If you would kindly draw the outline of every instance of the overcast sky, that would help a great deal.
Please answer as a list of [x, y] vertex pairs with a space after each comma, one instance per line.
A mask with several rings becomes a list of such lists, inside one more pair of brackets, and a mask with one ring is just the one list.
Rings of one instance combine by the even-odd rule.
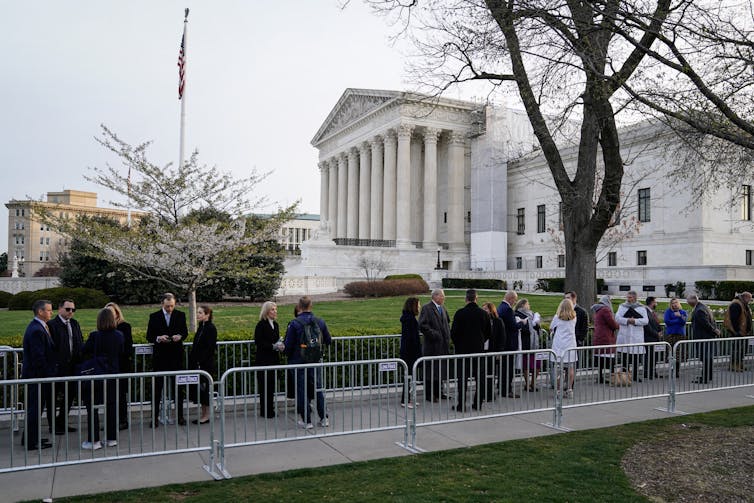
[[[105, 205], [113, 197], [82, 178], [90, 167], [119, 162], [92, 139], [99, 134], [99, 124], [105, 124], [131, 144], [154, 139], [150, 158], [159, 164], [177, 162], [180, 104], [177, 98], [177, 57], [183, 26], [183, 7], [189, 7], [186, 150], [199, 148], [201, 160], [243, 177], [251, 167], [273, 172], [259, 190], [282, 205], [300, 199], [302, 212], [319, 212], [319, 177], [316, 151], [309, 142], [346, 87], [406, 90], [404, 48], [391, 46], [388, 39], [392, 29], [358, 0], [342, 10], [336, 0], [243, 0], [212, 2], [159, 0], [67, 0], [0, 0], [0, 59], [2, 63], [0, 129], [0, 200], [38, 198], [50, 190], [79, 189], [99, 192], [99, 205]], [[7, 250], [7, 208], [0, 219], [0, 252]]]

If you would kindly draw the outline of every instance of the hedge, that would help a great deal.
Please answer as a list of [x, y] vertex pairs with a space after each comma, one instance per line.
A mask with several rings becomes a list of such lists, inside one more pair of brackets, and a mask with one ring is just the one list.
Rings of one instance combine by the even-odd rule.
[[63, 299], [73, 299], [77, 308], [101, 308], [110, 301], [110, 298], [101, 291], [87, 288], [77, 288], [58, 287], [32, 291], [28, 291], [20, 292], [12, 297], [8, 303], [9, 310], [31, 310], [34, 301], [41, 299], [51, 300], [54, 310]]
[[344, 286], [344, 292], [353, 297], [383, 297], [416, 294], [423, 294], [429, 291], [428, 284], [422, 279], [398, 279], [386, 281], [362, 281], [349, 283]]
[[564, 292], [565, 278], [538, 278], [535, 284], [535, 289], [547, 292]]
[[443, 288], [476, 289], [503, 290], [507, 289], [507, 283], [505, 280], [495, 279], [487, 279], [479, 278], [475, 279], [455, 278], [442, 278], [442, 284]]
[[0, 308], [7, 308], [10, 300], [13, 296], [13, 294], [4, 291], [0, 291]]
[[696, 281], [695, 288], [699, 296], [704, 299], [729, 301], [733, 299], [736, 293], [740, 293], [744, 291], [754, 292], [754, 281]]
[[383, 279], [387, 281], [391, 280], [412, 279], [418, 279], [423, 280], [423, 278], [420, 274], [410, 273], [406, 273], [408, 274], [404, 274], [388, 275]]

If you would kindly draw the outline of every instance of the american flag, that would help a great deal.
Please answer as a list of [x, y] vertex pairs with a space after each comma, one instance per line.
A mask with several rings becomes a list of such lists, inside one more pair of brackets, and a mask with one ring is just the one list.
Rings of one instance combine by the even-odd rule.
[[177, 65], [179, 70], [179, 79], [178, 92], [179, 100], [181, 100], [183, 96], [184, 89], [185, 83], [185, 65], [186, 61], [185, 46], [185, 29], [182, 38], [179, 53], [178, 61]]

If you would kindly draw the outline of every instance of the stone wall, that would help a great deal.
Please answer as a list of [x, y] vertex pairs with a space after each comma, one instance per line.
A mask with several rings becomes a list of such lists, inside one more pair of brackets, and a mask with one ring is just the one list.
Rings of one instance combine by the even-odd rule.
[[32, 291], [60, 286], [60, 282], [58, 277], [29, 277], [13, 278], [5, 277], [0, 279], [0, 290], [14, 294], [24, 291]]

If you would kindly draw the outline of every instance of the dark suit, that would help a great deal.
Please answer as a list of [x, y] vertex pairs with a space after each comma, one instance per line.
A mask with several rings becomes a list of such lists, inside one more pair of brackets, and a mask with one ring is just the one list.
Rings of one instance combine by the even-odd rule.
[[[449, 354], [450, 334], [450, 320], [446, 308], [442, 306], [442, 313], [438, 312], [438, 308], [432, 301], [422, 307], [419, 318], [419, 327], [423, 337], [423, 356], [437, 356]], [[443, 372], [444, 362], [434, 361], [429, 369], [424, 368], [425, 396], [428, 400], [437, 401], [440, 397], [440, 386], [444, 373], [447, 378], [447, 372]]]
[[[154, 344], [153, 361], [154, 372], [182, 370], [184, 357], [183, 342], [188, 334], [185, 313], [175, 310], [171, 313], [169, 326], [166, 321], [164, 312], [161, 308], [159, 311], [150, 314], [146, 337], [147, 341]], [[165, 381], [169, 382], [169, 389], [175, 389], [174, 378], [155, 378], [155, 397], [153, 397], [153, 420], [156, 424], [158, 420], [159, 406]], [[178, 416], [179, 422], [183, 422], [183, 388], [179, 386], [177, 399], [178, 405]], [[168, 342], [157, 343], [156, 338], [162, 335], [171, 336]], [[172, 340], [172, 335], [180, 335], [181, 339], [177, 343]]]
[[[491, 327], [489, 320], [489, 315], [474, 302], [469, 302], [455, 313], [451, 329], [451, 337], [455, 347], [456, 354], [467, 354], [482, 353], [484, 349], [484, 342], [490, 338]], [[481, 401], [486, 394], [484, 380], [480, 377], [486, 374], [485, 363], [483, 357], [456, 360], [457, 368], [457, 381], [458, 399], [457, 410], [462, 411], [465, 406], [466, 384], [469, 377], [473, 377], [478, 385], [471, 405], [476, 409], [481, 407]]]
[[[643, 327], [645, 343], [659, 342], [662, 329], [656, 314], [652, 309], [647, 306], [646, 309], [649, 322]], [[656, 363], [656, 357], [655, 346], [645, 346], [646, 357], [643, 374], [645, 379], [654, 379]]]
[[[216, 360], [217, 330], [212, 321], [199, 322], [188, 359], [188, 368], [202, 370], [207, 372], [214, 376], [216, 369]], [[201, 377], [199, 388], [199, 396], [195, 398], [193, 390], [191, 394], [194, 402], [198, 401], [202, 405], [209, 406], [209, 399], [210, 389], [208, 379]]]
[[[118, 402], [117, 379], [108, 379], [106, 380], [82, 381], [82, 395], [87, 410], [88, 442], [95, 442], [100, 441], [99, 412], [92, 409], [95, 404], [105, 404], [106, 431], [106, 440], [117, 440], [117, 418]], [[123, 334], [117, 330], [91, 332], [81, 352], [89, 357], [105, 358], [106, 363], [103, 370], [107, 374], [116, 374], [120, 372], [120, 361], [121, 355], [124, 350], [124, 341]]]
[[[123, 350], [120, 357], [119, 368], [120, 373], [134, 373], [134, 367], [133, 341], [132, 332], [132, 326], [123, 320], [116, 328], [123, 336]], [[128, 406], [129, 378], [121, 378], [119, 384], [119, 396], [118, 400], [119, 416], [119, 423], [124, 430], [129, 421]]]
[[[518, 338], [519, 330], [523, 327], [524, 323], [516, 321], [514, 312], [509, 303], [503, 300], [498, 307], [498, 314], [504, 325], [506, 337], [504, 347], [504, 351], [518, 351]], [[500, 394], [505, 396], [513, 394], [513, 389], [512, 382], [514, 377], [515, 367], [515, 356], [503, 356], [501, 362], [501, 372], [502, 382], [500, 382]]]
[[[256, 352], [256, 357], [255, 362], [257, 366], [280, 365], [280, 359], [279, 352], [273, 349], [273, 344], [277, 343], [280, 338], [280, 333], [278, 321], [273, 321], [272, 327], [269, 321], [263, 319], [258, 322], [255, 328], [254, 337]], [[275, 417], [274, 403], [274, 397], [276, 382], [276, 371], [265, 371], [263, 372], [256, 372], [257, 388], [259, 392], [261, 408], [260, 413], [261, 416], [270, 418]]]
[[[36, 317], [27, 327], [23, 340], [23, 358], [22, 379], [34, 379], [57, 376], [57, 358], [53, 341], [46, 328], [46, 324]], [[47, 410], [48, 425], [52, 427], [54, 412], [52, 406], [51, 387], [49, 383], [42, 384], [30, 383], [26, 389], [26, 407], [25, 422], [26, 445], [28, 449], [36, 448], [39, 442], [39, 429], [41, 421], [41, 411]]]
[[[691, 325], [692, 337], [694, 340], [703, 339], [711, 339], [716, 338], [719, 333], [712, 314], [707, 306], [698, 301], [692, 312]], [[713, 370], [714, 343], [699, 343], [695, 345], [695, 349], [699, 357], [703, 364], [703, 372], [700, 381], [706, 383], [712, 380]]]
[[[72, 318], [69, 321], [71, 329], [70, 335], [66, 323], [58, 314], [47, 323], [54, 344], [57, 357], [58, 369], [57, 376], [63, 377], [76, 375], [75, 366], [81, 362], [81, 351], [84, 343], [81, 329], [78, 321]], [[60, 382], [55, 388], [55, 404], [58, 409], [55, 428], [61, 432], [66, 428], [66, 419], [76, 396], [78, 386], [78, 382], [69, 382], [67, 386], [67, 401], [66, 397], [66, 386]]]

